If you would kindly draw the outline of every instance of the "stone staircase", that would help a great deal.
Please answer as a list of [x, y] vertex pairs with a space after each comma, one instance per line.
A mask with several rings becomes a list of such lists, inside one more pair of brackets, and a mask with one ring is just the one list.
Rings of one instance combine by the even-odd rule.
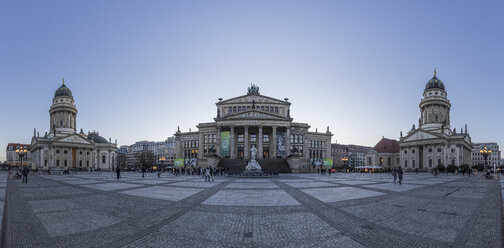
[[[270, 173], [291, 173], [291, 170], [286, 160], [284, 159], [260, 159], [256, 161], [258, 161], [261, 167], [263, 172]], [[219, 164], [219, 167], [229, 171], [231, 174], [239, 173], [245, 170], [245, 168], [249, 160], [241, 159], [222, 159]]]

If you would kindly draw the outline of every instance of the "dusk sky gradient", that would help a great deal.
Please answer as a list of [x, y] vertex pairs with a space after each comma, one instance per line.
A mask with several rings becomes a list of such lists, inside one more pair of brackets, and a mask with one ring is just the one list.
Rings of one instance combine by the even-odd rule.
[[216, 103], [219, 97], [226, 99], [245, 94], [251, 83], [258, 84], [261, 94], [280, 99], [290, 98], [293, 121], [309, 123], [312, 131], [324, 131], [328, 125], [334, 134], [332, 142], [373, 146], [383, 137], [398, 139], [400, 131], [407, 132], [420, 118], [419, 104], [426, 82], [433, 77], [433, 69], [437, 66], [437, 75], [445, 84], [451, 104], [451, 126], [459, 129], [467, 124], [473, 142], [498, 142], [503, 150], [504, 34], [504, 1], [187, 1], [15, 1], [0, 1], [0, 116], [0, 161], [5, 160], [5, 149], [8, 142], [30, 143], [34, 127], [43, 135], [49, 128], [49, 109], [54, 92], [61, 84], [62, 77], [72, 92], [78, 109], [77, 128], [86, 131], [98, 130], [101, 136], [118, 140], [118, 145], [128, 145], [141, 140], [161, 141], [173, 135], [179, 125], [182, 131], [194, 130], [199, 122], [211, 122], [216, 115]]

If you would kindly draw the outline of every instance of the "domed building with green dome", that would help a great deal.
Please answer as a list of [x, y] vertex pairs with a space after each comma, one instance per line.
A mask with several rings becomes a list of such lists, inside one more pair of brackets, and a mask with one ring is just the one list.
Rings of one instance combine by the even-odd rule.
[[117, 142], [112, 143], [110, 138], [108, 140], [100, 136], [98, 132], [90, 132], [86, 135], [81, 128], [77, 133], [77, 110], [71, 90], [65, 84], [63, 79], [62, 85], [55, 92], [49, 112], [50, 116], [49, 131], [42, 136], [34, 129], [34, 132], [31, 143], [32, 166], [34, 169], [49, 170], [94, 170], [98, 169], [103, 170], [115, 170], [117, 148]]
[[402, 131], [399, 143], [400, 147], [400, 163], [402, 168], [406, 170], [412, 170], [429, 171], [434, 169], [439, 165], [445, 166], [452, 165], [458, 166], [470, 164], [472, 144], [470, 136], [467, 130], [467, 125], [459, 131], [455, 128], [452, 129], [450, 122], [450, 114], [451, 104], [448, 98], [444, 83], [436, 76], [436, 70], [434, 70], [434, 76], [426, 83], [422, 99], [419, 104], [420, 112], [420, 117], [418, 122], [418, 126], [413, 125], [410, 131], [403, 138]]

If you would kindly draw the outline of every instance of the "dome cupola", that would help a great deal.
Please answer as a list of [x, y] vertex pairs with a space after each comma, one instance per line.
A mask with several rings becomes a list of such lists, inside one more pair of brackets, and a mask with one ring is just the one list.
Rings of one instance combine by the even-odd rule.
[[445, 86], [444, 86], [443, 82], [436, 77], [436, 69], [434, 69], [434, 75], [432, 79], [427, 82], [425, 87], [425, 91], [432, 89], [438, 89], [445, 90]]
[[66, 86], [63, 79], [62, 85], [55, 91], [54, 97], [59, 97], [64, 96], [68, 97], [73, 98], [71, 90]]

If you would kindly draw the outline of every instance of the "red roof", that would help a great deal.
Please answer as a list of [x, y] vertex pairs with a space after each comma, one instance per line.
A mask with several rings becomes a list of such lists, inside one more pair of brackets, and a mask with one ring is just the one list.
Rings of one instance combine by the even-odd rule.
[[375, 145], [374, 150], [375, 150], [379, 153], [398, 153], [399, 151], [399, 142], [395, 140], [384, 138], [383, 138]]

